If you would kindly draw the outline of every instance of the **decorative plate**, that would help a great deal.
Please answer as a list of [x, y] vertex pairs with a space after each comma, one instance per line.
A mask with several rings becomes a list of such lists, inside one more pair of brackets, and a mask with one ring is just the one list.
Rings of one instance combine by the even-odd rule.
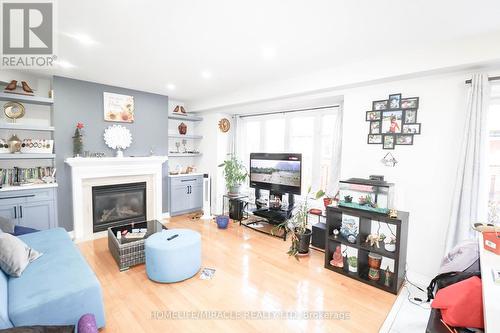
[[107, 146], [113, 149], [117, 149], [119, 150], [128, 148], [132, 142], [132, 136], [130, 132], [126, 127], [119, 125], [112, 125], [105, 129], [104, 134], [104, 139]]
[[25, 108], [23, 104], [16, 102], [8, 102], [4, 104], [4, 113], [8, 118], [13, 119], [17, 119], [22, 118], [25, 114]]
[[230, 128], [230, 123], [228, 119], [227, 118], [223, 118], [219, 121], [218, 125], [220, 130], [224, 133], [228, 132]]

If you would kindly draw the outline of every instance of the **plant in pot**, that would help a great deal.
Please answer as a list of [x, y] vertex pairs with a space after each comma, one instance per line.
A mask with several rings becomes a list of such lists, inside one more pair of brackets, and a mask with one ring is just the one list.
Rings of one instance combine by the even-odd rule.
[[389, 236], [384, 239], [384, 244], [385, 250], [391, 252], [395, 252], [396, 248], [396, 237], [394, 236]]
[[[291, 244], [287, 253], [290, 256], [294, 256], [298, 261], [299, 255], [305, 255], [309, 253], [309, 246], [311, 239], [312, 231], [308, 227], [308, 213], [309, 209], [308, 204], [308, 200], [311, 195], [311, 187], [309, 187], [307, 194], [301, 204], [297, 206], [292, 217], [291, 218], [275, 227], [275, 228], [284, 230], [284, 232], [291, 234]], [[316, 200], [322, 197], [325, 192], [319, 191], [313, 196]]]
[[234, 154], [230, 154], [228, 159], [218, 166], [224, 168], [223, 172], [226, 184], [228, 191], [228, 195], [233, 196], [238, 196], [241, 184], [246, 180], [248, 173], [241, 160], [239, 160]]
[[349, 271], [353, 273], [357, 273], [357, 257], [355, 256], [351, 256], [347, 258], [348, 263]]

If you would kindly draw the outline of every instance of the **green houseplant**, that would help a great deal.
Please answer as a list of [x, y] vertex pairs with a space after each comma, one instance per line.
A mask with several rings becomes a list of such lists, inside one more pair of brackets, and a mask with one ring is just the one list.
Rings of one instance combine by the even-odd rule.
[[219, 167], [224, 167], [223, 172], [226, 184], [228, 190], [228, 194], [235, 196], [239, 194], [239, 190], [242, 183], [246, 180], [248, 173], [241, 160], [237, 158], [234, 154], [229, 154], [229, 158], [219, 165]]
[[304, 200], [296, 209], [292, 217], [286, 221], [275, 227], [284, 230], [284, 232], [291, 234], [291, 244], [287, 253], [290, 256], [294, 256], [297, 260], [300, 255], [304, 255], [309, 253], [309, 248], [312, 232], [308, 227], [308, 210], [309, 212], [308, 200], [313, 197], [316, 201], [324, 195], [324, 192], [320, 190], [312, 196], [311, 193], [311, 188], [310, 186]]
[[357, 271], [357, 257], [355, 256], [351, 256], [347, 258], [348, 263], [348, 267], [350, 272], [356, 273]]

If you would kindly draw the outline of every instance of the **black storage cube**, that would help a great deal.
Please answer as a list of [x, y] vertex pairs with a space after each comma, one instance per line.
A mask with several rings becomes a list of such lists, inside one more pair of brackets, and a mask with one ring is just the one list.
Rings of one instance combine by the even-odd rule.
[[311, 241], [312, 246], [317, 247], [315, 248], [325, 249], [325, 242], [326, 224], [320, 222], [312, 226], [312, 243]]

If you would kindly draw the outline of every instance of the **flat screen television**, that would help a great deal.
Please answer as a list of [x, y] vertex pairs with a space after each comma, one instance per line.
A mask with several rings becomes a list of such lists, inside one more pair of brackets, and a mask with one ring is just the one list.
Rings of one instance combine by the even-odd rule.
[[277, 193], [287, 193], [301, 195], [301, 182], [302, 160], [302, 155], [295, 153], [250, 153], [250, 187], [267, 190]]

